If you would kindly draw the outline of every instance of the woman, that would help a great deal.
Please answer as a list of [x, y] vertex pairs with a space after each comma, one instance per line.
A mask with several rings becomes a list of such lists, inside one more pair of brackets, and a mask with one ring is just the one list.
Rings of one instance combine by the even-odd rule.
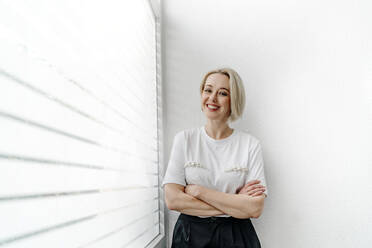
[[200, 86], [201, 100], [201, 107], [207, 119], [206, 126], [181, 131], [175, 136], [167, 170], [163, 182], [167, 207], [181, 213], [176, 223], [173, 234], [172, 247], [190, 247], [194, 248], [203, 247], [261, 247], [250, 218], [257, 218], [261, 215], [264, 205], [264, 200], [267, 194], [260, 141], [247, 132], [229, 128], [229, 123], [239, 118], [243, 112], [245, 101], [245, 91], [239, 75], [229, 67], [208, 72], [204, 77]]

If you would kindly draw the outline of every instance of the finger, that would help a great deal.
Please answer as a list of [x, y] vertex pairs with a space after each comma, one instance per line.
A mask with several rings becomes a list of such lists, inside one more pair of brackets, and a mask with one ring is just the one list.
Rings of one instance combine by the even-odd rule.
[[265, 187], [266, 186], [264, 186], [260, 184], [257, 184], [249, 187], [252, 189], [253, 189]]
[[261, 185], [256, 185], [258, 186], [252, 186], [249, 191], [253, 191], [259, 189], [266, 189], [266, 187]]
[[253, 185], [261, 182], [259, 181], [261, 180], [252, 180], [250, 181], [243, 187]]
[[247, 192], [243, 193], [239, 193], [242, 194], [247, 195], [251, 197], [256, 196], [263, 194], [264, 191], [263, 190], [261, 191], [255, 192], [254, 194], [250, 194]]
[[247, 188], [243, 189], [243, 190], [248, 192], [254, 190], [255, 189], [264, 188], [264, 186], [260, 185], [254, 185], [252, 186], [251, 186]]
[[255, 185], [247, 187], [241, 189], [240, 191], [244, 192], [248, 192], [257, 188], [265, 188], [263, 187], [265, 186], [261, 185], [257, 184], [259, 185]]
[[257, 189], [253, 191], [243, 191], [238, 193], [240, 194], [244, 194], [251, 195], [259, 191], [262, 191], [263, 192], [267, 189], [261, 188], [259, 189]]
[[262, 192], [258, 192], [253, 195], [250, 196], [254, 197], [255, 196], [266, 195]]
[[249, 195], [249, 192], [240, 192], [239, 194]]
[[260, 183], [260, 181], [256, 180], [254, 180], [247, 183], [247, 184], [243, 186], [244, 189], [248, 189], [247, 188]]
[[251, 182], [243, 186], [241, 190], [246, 190], [255, 185], [259, 185], [259, 181], [255, 181], [257, 182]]
[[256, 193], [257, 192], [261, 192], [262, 191], [263, 192], [267, 189], [261, 188], [259, 188], [257, 189], [252, 190], [248, 193], [251, 195]]
[[262, 193], [265, 192], [266, 189], [257, 189], [248, 193], [249, 195], [253, 195], [260, 192]]
[[259, 192], [255, 192], [254, 194], [250, 194], [250, 196], [253, 196], [251, 197], [261, 195], [265, 192], [261, 191], [257, 191]]
[[249, 181], [246, 185], [245, 183], [244, 187], [248, 187], [253, 185], [258, 184], [262, 181], [259, 180], [251, 180], [253, 181]]

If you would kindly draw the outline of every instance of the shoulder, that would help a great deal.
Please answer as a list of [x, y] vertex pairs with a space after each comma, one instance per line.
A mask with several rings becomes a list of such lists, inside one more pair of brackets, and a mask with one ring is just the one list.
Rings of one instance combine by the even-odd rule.
[[191, 139], [199, 137], [201, 132], [199, 131], [202, 130], [198, 127], [194, 128], [185, 129], [180, 131], [178, 131], [175, 135], [175, 140], [182, 140], [182, 141]]
[[240, 141], [241, 142], [245, 143], [248, 146], [252, 148], [254, 148], [258, 146], [260, 146], [260, 141], [257, 137], [253, 135], [247, 130], [237, 130], [237, 135]]
[[180, 131], [175, 135], [178, 136], [179, 136], [185, 139], [191, 139], [199, 137], [201, 133], [201, 128], [199, 127], [195, 127], [193, 128], [185, 129], [181, 131]]

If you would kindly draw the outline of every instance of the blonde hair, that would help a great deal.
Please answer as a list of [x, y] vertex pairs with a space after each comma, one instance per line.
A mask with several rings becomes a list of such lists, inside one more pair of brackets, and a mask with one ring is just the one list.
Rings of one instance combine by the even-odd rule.
[[206, 73], [200, 85], [200, 94], [202, 94], [207, 79], [209, 75], [216, 73], [221, 73], [219, 74], [225, 75], [229, 78], [230, 94], [230, 103], [231, 113], [227, 121], [232, 122], [236, 120], [242, 116], [244, 110], [245, 104], [245, 91], [243, 83], [238, 73], [234, 70], [230, 68], [221, 68], [219, 69], [212, 70]]

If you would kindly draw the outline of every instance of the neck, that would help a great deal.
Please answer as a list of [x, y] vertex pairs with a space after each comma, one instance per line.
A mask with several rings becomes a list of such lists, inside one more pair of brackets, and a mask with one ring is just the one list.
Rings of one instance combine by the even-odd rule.
[[233, 133], [233, 129], [231, 129], [227, 123], [228, 122], [220, 122], [218, 121], [208, 120], [206, 126], [205, 124], [205, 129], [208, 135], [214, 139], [218, 140], [219, 139], [223, 139], [229, 136]]

